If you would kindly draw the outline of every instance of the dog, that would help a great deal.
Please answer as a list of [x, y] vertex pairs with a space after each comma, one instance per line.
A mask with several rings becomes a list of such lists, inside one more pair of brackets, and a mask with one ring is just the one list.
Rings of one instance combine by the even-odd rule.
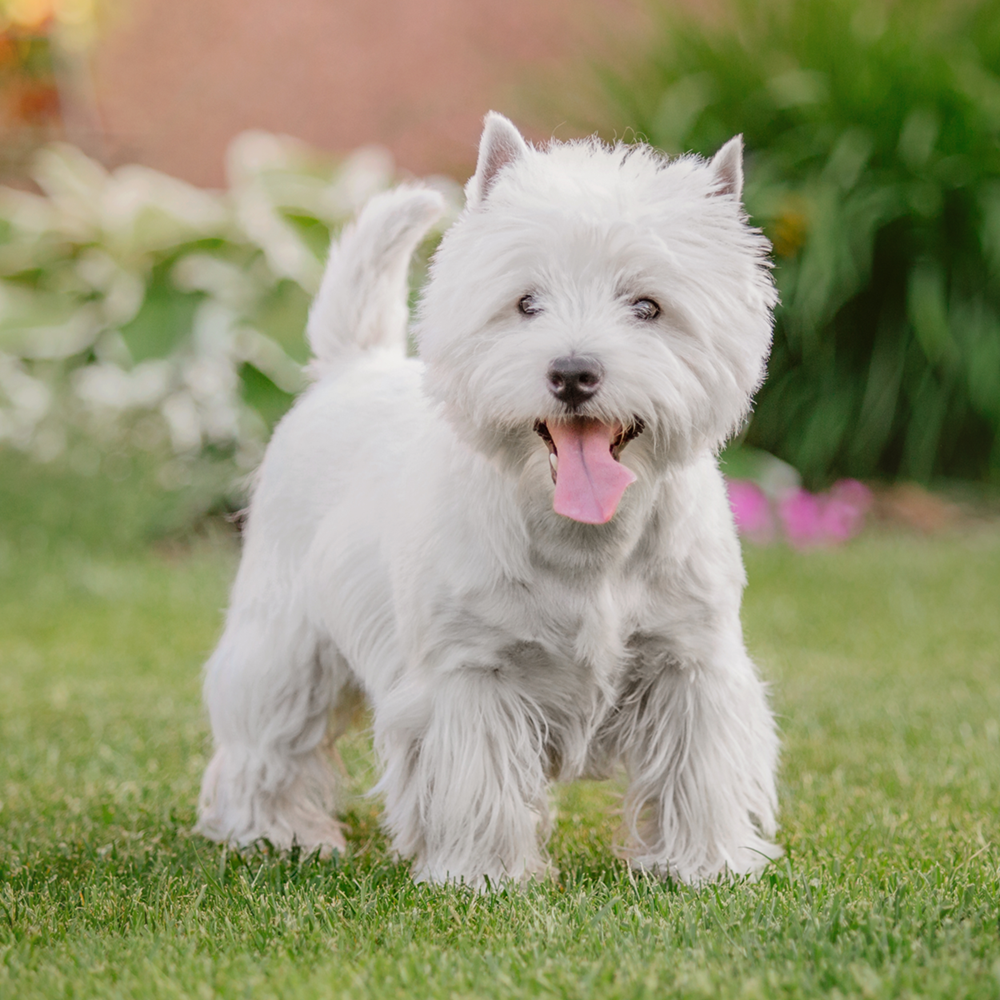
[[345, 850], [324, 743], [339, 737], [360, 700], [371, 707], [387, 833], [418, 881], [461, 882], [481, 889], [545, 874], [550, 783], [626, 772], [623, 855], [638, 869], [690, 883], [757, 873], [781, 851], [774, 845], [778, 740], [765, 689], [744, 647], [739, 612], [746, 573], [716, 454], [747, 414], [770, 348], [776, 297], [764, 235], [750, 226], [742, 206], [742, 137], [731, 139], [708, 162], [690, 154], [671, 161], [647, 145], [608, 147], [596, 139], [531, 146], [506, 118], [488, 115], [465, 208], [439, 243], [417, 313], [418, 360], [406, 357], [409, 258], [443, 208], [438, 193], [407, 185], [375, 197], [333, 248], [307, 324], [315, 381], [277, 426], [256, 479], [224, 634], [207, 665], [205, 692], [216, 748], [203, 780], [198, 831], [218, 841], [331, 853]]

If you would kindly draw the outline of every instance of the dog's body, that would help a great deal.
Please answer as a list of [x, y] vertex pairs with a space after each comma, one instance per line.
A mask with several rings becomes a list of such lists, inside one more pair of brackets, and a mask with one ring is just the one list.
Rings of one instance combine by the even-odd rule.
[[484, 883], [543, 872], [548, 782], [627, 768], [628, 853], [634, 864], [695, 882], [724, 873], [753, 873], [773, 857], [776, 739], [763, 688], [744, 649], [739, 614], [744, 568], [714, 451], [745, 415], [768, 349], [774, 296], [761, 235], [747, 226], [740, 206], [741, 152], [736, 139], [708, 163], [580, 142], [530, 150], [506, 119], [489, 117], [465, 212], [442, 242], [421, 307], [420, 361], [405, 359], [405, 273], [411, 251], [440, 209], [436, 194], [403, 188], [375, 199], [333, 253], [308, 326], [319, 379], [278, 426], [260, 471], [225, 633], [208, 666], [206, 691], [217, 747], [204, 781], [199, 829], [215, 839], [337, 849], [345, 843], [331, 812], [332, 781], [320, 748], [331, 717], [334, 738], [362, 694], [372, 706], [389, 832], [419, 878]]

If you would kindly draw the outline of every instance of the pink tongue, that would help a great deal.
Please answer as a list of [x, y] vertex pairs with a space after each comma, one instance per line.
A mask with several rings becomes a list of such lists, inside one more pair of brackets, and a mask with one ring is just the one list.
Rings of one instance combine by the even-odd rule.
[[608, 522], [613, 516], [625, 490], [636, 478], [633, 472], [616, 461], [610, 453], [611, 440], [618, 428], [597, 421], [581, 419], [562, 423], [552, 422], [547, 425], [558, 454], [558, 464], [553, 508], [556, 513], [584, 523], [599, 524]]

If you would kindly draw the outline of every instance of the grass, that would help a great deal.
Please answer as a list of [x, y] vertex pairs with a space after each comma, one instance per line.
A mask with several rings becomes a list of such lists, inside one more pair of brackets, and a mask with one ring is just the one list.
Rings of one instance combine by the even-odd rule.
[[749, 645], [772, 684], [784, 737], [781, 840], [788, 854], [756, 883], [692, 890], [633, 878], [608, 847], [616, 829], [613, 787], [583, 783], [559, 791], [560, 816], [551, 846], [561, 876], [518, 892], [477, 897], [461, 890], [414, 886], [379, 834], [377, 805], [361, 796], [372, 767], [364, 734], [348, 741], [350, 855], [338, 864], [301, 856], [239, 856], [190, 835], [199, 778], [206, 759], [207, 731], [199, 700], [199, 667], [215, 639], [237, 553], [232, 539], [217, 532], [171, 546], [145, 544], [141, 479], [59, 476], [2, 459], [0, 467], [0, 971], [1, 997], [651, 997], [1000, 997], [1000, 533], [994, 525], [931, 539], [875, 532], [839, 550], [799, 554], [780, 547], [747, 550], [749, 585], [744, 614]]

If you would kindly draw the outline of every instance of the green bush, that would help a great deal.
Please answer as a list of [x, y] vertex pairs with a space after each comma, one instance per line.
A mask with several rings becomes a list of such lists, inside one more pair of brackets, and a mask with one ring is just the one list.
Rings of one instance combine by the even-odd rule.
[[632, 55], [628, 70], [604, 69], [601, 78], [615, 117], [664, 150], [710, 153], [733, 134], [743, 132], [747, 148], [747, 210], [773, 241], [780, 300], [773, 354], [746, 440], [794, 464], [813, 486], [837, 476], [1000, 478], [1000, 1], [879, 3], [872, 0], [789, 0], [765, 4], [734, 0], [708, 21], [675, 12], [661, 0], [647, 51]]
[[385, 151], [362, 149], [338, 164], [289, 137], [250, 131], [234, 138], [227, 155], [227, 190], [205, 191], [140, 165], [125, 165], [110, 172], [73, 147], [60, 144], [41, 150], [33, 170], [38, 193], [0, 187], [0, 442], [47, 461], [68, 452], [72, 465], [90, 465], [95, 442], [105, 454], [145, 451], [165, 461], [163, 483], [184, 484], [193, 479], [196, 459], [234, 456], [241, 467], [253, 466], [269, 430], [304, 384], [301, 366], [308, 352], [302, 335], [309, 303], [318, 286], [330, 239], [370, 196], [397, 180], [393, 163]]

